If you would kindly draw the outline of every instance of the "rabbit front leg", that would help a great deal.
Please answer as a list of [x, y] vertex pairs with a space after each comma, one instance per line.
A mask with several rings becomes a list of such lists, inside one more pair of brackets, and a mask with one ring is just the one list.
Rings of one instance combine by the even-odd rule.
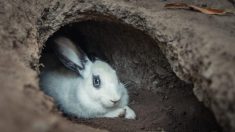
[[135, 119], [136, 118], [136, 114], [135, 113], [130, 107], [126, 106], [124, 107], [125, 111], [125, 118], [128, 119]]
[[117, 108], [119, 109], [114, 109], [114, 110], [107, 112], [109, 113], [104, 114], [103, 118], [104, 117], [111, 118], [124, 116], [126, 111], [124, 108]]
[[127, 119], [135, 119], [136, 118], [136, 114], [135, 113], [130, 107], [126, 106], [123, 108], [119, 108], [109, 112], [104, 115], [103, 117], [112, 118], [118, 117], [122, 117], [122, 116], [126, 118]]

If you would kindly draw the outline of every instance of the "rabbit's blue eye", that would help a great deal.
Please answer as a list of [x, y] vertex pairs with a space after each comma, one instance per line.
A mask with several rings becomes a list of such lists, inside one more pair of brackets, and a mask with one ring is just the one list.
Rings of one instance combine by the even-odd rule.
[[99, 75], [93, 75], [93, 86], [96, 88], [100, 88], [100, 85], [101, 83]]

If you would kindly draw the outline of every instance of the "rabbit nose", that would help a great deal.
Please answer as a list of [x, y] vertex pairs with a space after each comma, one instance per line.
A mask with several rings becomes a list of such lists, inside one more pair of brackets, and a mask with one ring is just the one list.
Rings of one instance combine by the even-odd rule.
[[109, 100], [115, 104], [121, 100], [119, 99], [117, 100]]

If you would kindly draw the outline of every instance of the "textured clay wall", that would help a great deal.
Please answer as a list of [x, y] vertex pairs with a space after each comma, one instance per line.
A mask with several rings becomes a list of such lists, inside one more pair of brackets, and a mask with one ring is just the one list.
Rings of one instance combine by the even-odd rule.
[[[63, 0], [43, 0], [39, 1], [35, 0], [16, 1], [12, 0], [7, 1], [0, 1], [0, 38], [1, 42], [0, 47], [0, 82], [1, 86], [0, 91], [0, 128], [4, 131], [61, 131], [74, 131], [78, 130], [85, 131], [104, 131], [83, 125], [75, 124], [51, 113], [55, 108], [50, 98], [45, 96], [39, 89], [37, 76], [38, 72], [40, 53], [44, 43], [49, 37], [62, 26], [74, 22], [78, 22], [88, 20], [105, 19], [105, 21], [118, 21], [129, 25], [144, 32], [151, 37], [158, 43], [161, 50], [168, 60], [173, 70], [179, 78], [187, 82], [192, 82], [194, 85], [194, 93], [200, 101], [203, 101], [206, 106], [212, 110], [217, 120], [223, 127], [225, 131], [235, 131], [235, 44], [235, 26], [235, 16], [210, 16], [198, 13], [181, 10], [167, 10], [163, 8], [165, 2], [160, 2], [152, 0], [140, 1], [125, 0], [121, 1], [107, 0], [73, 0], [69, 1]], [[205, 1], [195, 0], [190, 2], [196, 4], [205, 4], [219, 8], [234, 9], [234, 5], [230, 2], [226, 1]]]

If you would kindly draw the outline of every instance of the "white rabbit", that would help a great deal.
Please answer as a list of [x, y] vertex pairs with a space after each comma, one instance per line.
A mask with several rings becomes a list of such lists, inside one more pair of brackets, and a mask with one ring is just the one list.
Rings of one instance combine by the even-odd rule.
[[42, 71], [40, 78], [40, 85], [43, 91], [48, 95], [53, 97], [56, 103], [62, 110], [66, 114], [82, 118], [88, 118], [107, 117], [111, 118], [116, 117], [123, 116], [128, 119], [136, 119], [136, 114], [132, 109], [128, 107], [128, 98], [129, 98], [127, 90], [123, 84], [119, 80], [114, 69], [109, 65], [105, 62], [98, 60], [91, 61], [82, 50], [78, 47], [69, 39], [65, 37], [58, 37], [54, 39], [53, 47], [56, 51], [54, 56], [49, 56], [45, 59], [48, 61], [44, 62], [45, 67]]

